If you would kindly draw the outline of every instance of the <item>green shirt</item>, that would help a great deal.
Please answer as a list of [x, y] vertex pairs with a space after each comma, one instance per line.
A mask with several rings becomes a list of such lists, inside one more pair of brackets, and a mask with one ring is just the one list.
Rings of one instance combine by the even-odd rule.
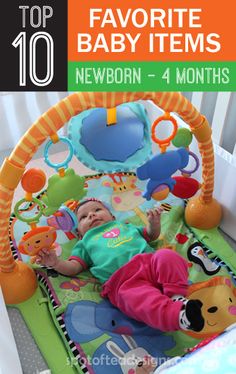
[[152, 253], [154, 250], [143, 237], [143, 228], [136, 227], [131, 224], [127, 224], [117, 221], [111, 221], [107, 223], [91, 229], [84, 235], [83, 239], [76, 244], [72, 251], [72, 255], [69, 259], [77, 259], [83, 266], [85, 268], [89, 267], [92, 274], [103, 283], [108, 280], [111, 275], [122, 266], [128, 262], [131, 258], [137, 254], [144, 253]]

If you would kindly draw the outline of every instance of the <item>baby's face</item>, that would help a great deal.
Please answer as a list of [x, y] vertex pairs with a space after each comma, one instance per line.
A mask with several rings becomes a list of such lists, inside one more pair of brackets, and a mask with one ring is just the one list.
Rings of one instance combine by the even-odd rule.
[[114, 218], [107, 208], [105, 208], [101, 203], [94, 201], [89, 201], [83, 205], [79, 208], [77, 213], [78, 223], [78, 229], [79, 233], [83, 236], [86, 232], [92, 228], [99, 226], [107, 222], [114, 220]]

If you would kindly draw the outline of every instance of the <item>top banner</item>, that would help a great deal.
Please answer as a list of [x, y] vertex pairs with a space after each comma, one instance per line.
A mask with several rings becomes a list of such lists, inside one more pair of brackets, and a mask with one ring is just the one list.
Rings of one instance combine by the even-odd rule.
[[123, 1], [119, 0], [87, 0], [83, 2], [76, 0], [69, 0], [68, 45], [68, 61], [75, 61], [234, 61], [236, 56], [235, 45], [232, 39], [232, 30], [235, 20], [236, 2], [232, 0], [227, 0], [219, 6], [212, 0], [167, 0], [163, 1], [149, 0]]
[[17, 0], [13, 2], [4, 2], [1, 7], [0, 22], [1, 47], [0, 78], [0, 91], [35, 91], [39, 90], [52, 91], [169, 91], [236, 91], [236, 46], [233, 33], [236, 10], [236, 0], [228, 0], [218, 5], [212, 0], [125, 0], [88, 0], [84, 1], [74, 0], [47, 0], [43, 3], [39, 0]]

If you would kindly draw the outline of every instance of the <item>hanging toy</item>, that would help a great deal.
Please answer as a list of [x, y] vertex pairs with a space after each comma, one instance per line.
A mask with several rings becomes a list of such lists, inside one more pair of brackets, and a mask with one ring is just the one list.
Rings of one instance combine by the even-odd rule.
[[[23, 175], [21, 181], [21, 185], [25, 192], [25, 197], [17, 202], [14, 209], [14, 212], [17, 218], [22, 221], [29, 224], [33, 227], [35, 227], [43, 213], [44, 206], [42, 202], [38, 199], [33, 197], [33, 193], [39, 192], [44, 186], [46, 181], [46, 176], [44, 172], [40, 169], [33, 168], [26, 171]], [[26, 202], [31, 202], [35, 203], [38, 207], [38, 213], [33, 217], [28, 218], [19, 213], [19, 209], [21, 205]]]
[[47, 219], [47, 221], [48, 225], [53, 227], [57, 230], [61, 230], [65, 232], [69, 232], [74, 230], [77, 228], [78, 224], [77, 216], [74, 212], [74, 210], [78, 204], [76, 201], [69, 201], [63, 205], [51, 216]]
[[47, 249], [49, 250], [57, 248], [54, 244], [57, 236], [54, 228], [46, 226], [41, 226], [43, 227], [37, 227], [31, 230], [24, 235], [21, 239], [18, 247], [19, 251], [23, 254], [26, 254], [30, 256], [36, 256], [41, 249]]
[[144, 106], [138, 102], [131, 102], [108, 108], [93, 108], [86, 110], [71, 118], [68, 124], [68, 135], [73, 145], [75, 155], [80, 161], [91, 169], [96, 170], [100, 173], [111, 173], [123, 171], [128, 172], [136, 167], [146, 161], [151, 154], [151, 146], [150, 123]]
[[183, 147], [188, 148], [192, 141], [193, 136], [190, 130], [186, 128], [179, 128], [175, 136], [172, 141], [172, 143], [176, 148]]
[[[166, 152], [166, 150], [173, 138], [176, 136], [178, 128], [177, 122], [173, 116], [171, 116], [169, 112], [165, 112], [164, 115], [163, 115], [159, 117], [153, 122], [151, 132], [151, 136], [153, 141], [159, 145], [160, 151], [162, 153]], [[156, 127], [163, 121], [169, 121], [171, 122], [173, 126], [173, 130], [170, 136], [164, 139], [161, 139], [156, 136]]]
[[[181, 148], [175, 151], [171, 151], [156, 155], [153, 158], [137, 169], [137, 175], [139, 179], [143, 180], [148, 179], [145, 191], [143, 195], [148, 201], [152, 198], [156, 200], [161, 200], [165, 198], [173, 189], [176, 182], [171, 176], [179, 169], [183, 168], [188, 164], [189, 156], [188, 152], [185, 148]], [[163, 191], [167, 190], [167, 192]]]
[[[19, 243], [18, 249], [22, 254], [26, 254], [31, 256], [31, 262], [35, 262], [35, 256], [39, 253], [41, 249], [45, 248], [49, 250], [59, 247], [55, 245], [56, 235], [55, 228], [49, 227], [47, 226], [37, 227], [37, 223], [38, 223], [43, 213], [44, 207], [42, 203], [39, 199], [33, 197], [33, 193], [39, 192], [44, 186], [46, 181], [46, 175], [42, 170], [38, 169], [28, 169], [23, 175], [21, 180], [21, 184], [25, 192], [25, 198], [22, 199], [15, 204], [14, 212], [17, 218], [21, 221], [26, 223], [30, 225], [31, 230], [24, 234]], [[20, 214], [20, 206], [26, 202], [33, 202], [37, 207], [37, 212], [34, 216], [30, 217], [25, 217], [22, 211]]]
[[83, 119], [82, 123], [83, 125], [80, 131], [81, 137], [80, 142], [95, 159], [97, 161], [111, 161], [124, 162], [137, 152], [139, 149], [143, 148], [144, 124], [135, 113], [131, 110], [127, 104], [116, 108], [105, 109], [103, 108], [99, 108], [92, 110], [90, 115]]
[[[189, 151], [189, 156], [193, 158], [195, 162], [195, 166], [191, 170], [181, 169], [180, 170], [182, 174], [181, 176], [174, 176], [173, 178], [176, 182], [172, 191], [170, 192], [177, 197], [184, 199], [187, 199], [195, 195], [201, 186], [199, 182], [195, 179], [190, 176], [199, 169], [199, 160], [197, 156], [193, 152]], [[177, 147], [189, 147], [192, 141], [192, 134], [190, 130], [185, 128], [179, 128], [176, 135], [171, 143]]]
[[[152, 128], [152, 137], [153, 141], [159, 145], [161, 153], [154, 156], [143, 165], [137, 169], [137, 175], [139, 179], [143, 180], [148, 179], [145, 191], [143, 195], [148, 201], [152, 198], [159, 201], [165, 199], [168, 195], [173, 189], [176, 182], [171, 176], [179, 169], [181, 169], [187, 166], [189, 159], [189, 152], [185, 148], [181, 148], [176, 151], [170, 151], [166, 152], [167, 147], [169, 146], [171, 141], [175, 136], [177, 132], [177, 122], [169, 113], [165, 113], [164, 115], [160, 117], [153, 123]], [[164, 120], [169, 120], [173, 125], [173, 131], [171, 135], [167, 138], [162, 140], [158, 138], [155, 133], [156, 128], [159, 123]]]
[[199, 166], [199, 162], [198, 158], [193, 152], [189, 151], [189, 155], [192, 156], [195, 161], [196, 164], [194, 168], [188, 171], [185, 169], [180, 169], [181, 173], [182, 171], [182, 176], [174, 176], [173, 178], [176, 182], [176, 183], [172, 191], [172, 194], [183, 199], [186, 199], [191, 197], [194, 196], [201, 186], [199, 182], [195, 179], [191, 178], [191, 174], [198, 170]]
[[[84, 187], [85, 178], [78, 175], [75, 172], [72, 168], [68, 168], [68, 164], [71, 160], [73, 156], [73, 148], [71, 143], [69, 139], [65, 137], [59, 137], [55, 133], [51, 138], [51, 140], [46, 144], [44, 152], [45, 161], [48, 165], [56, 170], [58, 174], [51, 176], [48, 181], [48, 185], [46, 194], [41, 198], [47, 206], [43, 213], [47, 216], [51, 215], [58, 210], [63, 203], [71, 199], [76, 200], [80, 200], [86, 195], [86, 191]], [[50, 146], [54, 143], [58, 142], [59, 140], [67, 144], [69, 149], [69, 153], [67, 157], [63, 162], [56, 164], [51, 162], [48, 154]]]

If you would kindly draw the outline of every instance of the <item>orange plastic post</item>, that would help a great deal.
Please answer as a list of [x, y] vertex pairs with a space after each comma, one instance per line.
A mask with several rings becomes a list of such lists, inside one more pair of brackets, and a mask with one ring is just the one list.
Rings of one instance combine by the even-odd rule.
[[205, 229], [203, 230], [211, 229], [219, 225], [222, 217], [222, 209], [220, 204], [213, 197], [209, 203], [203, 201], [200, 196], [194, 196], [189, 200], [187, 205], [185, 209], [185, 219], [188, 225], [200, 229]]
[[52, 142], [55, 143], [59, 142], [60, 138], [59, 140], [59, 137], [57, 133], [53, 134], [50, 136]]
[[12, 161], [7, 158], [6, 158], [3, 163], [0, 170], [0, 184], [1, 184], [7, 188], [14, 190], [17, 186], [22, 177], [22, 175], [24, 172], [24, 167], [20, 167], [15, 165]]
[[65, 169], [63, 168], [59, 168], [58, 171], [60, 177], [64, 177], [65, 175]]
[[6, 304], [17, 304], [25, 301], [33, 295], [37, 288], [37, 279], [35, 273], [32, 268], [31, 268], [26, 264], [20, 261], [16, 261], [16, 265], [12, 272], [4, 273], [0, 271], [0, 284], [3, 292], [4, 298]]
[[108, 125], [113, 125], [117, 123], [117, 114], [116, 107], [112, 108], [108, 108], [107, 111], [107, 125], [110, 126]]

